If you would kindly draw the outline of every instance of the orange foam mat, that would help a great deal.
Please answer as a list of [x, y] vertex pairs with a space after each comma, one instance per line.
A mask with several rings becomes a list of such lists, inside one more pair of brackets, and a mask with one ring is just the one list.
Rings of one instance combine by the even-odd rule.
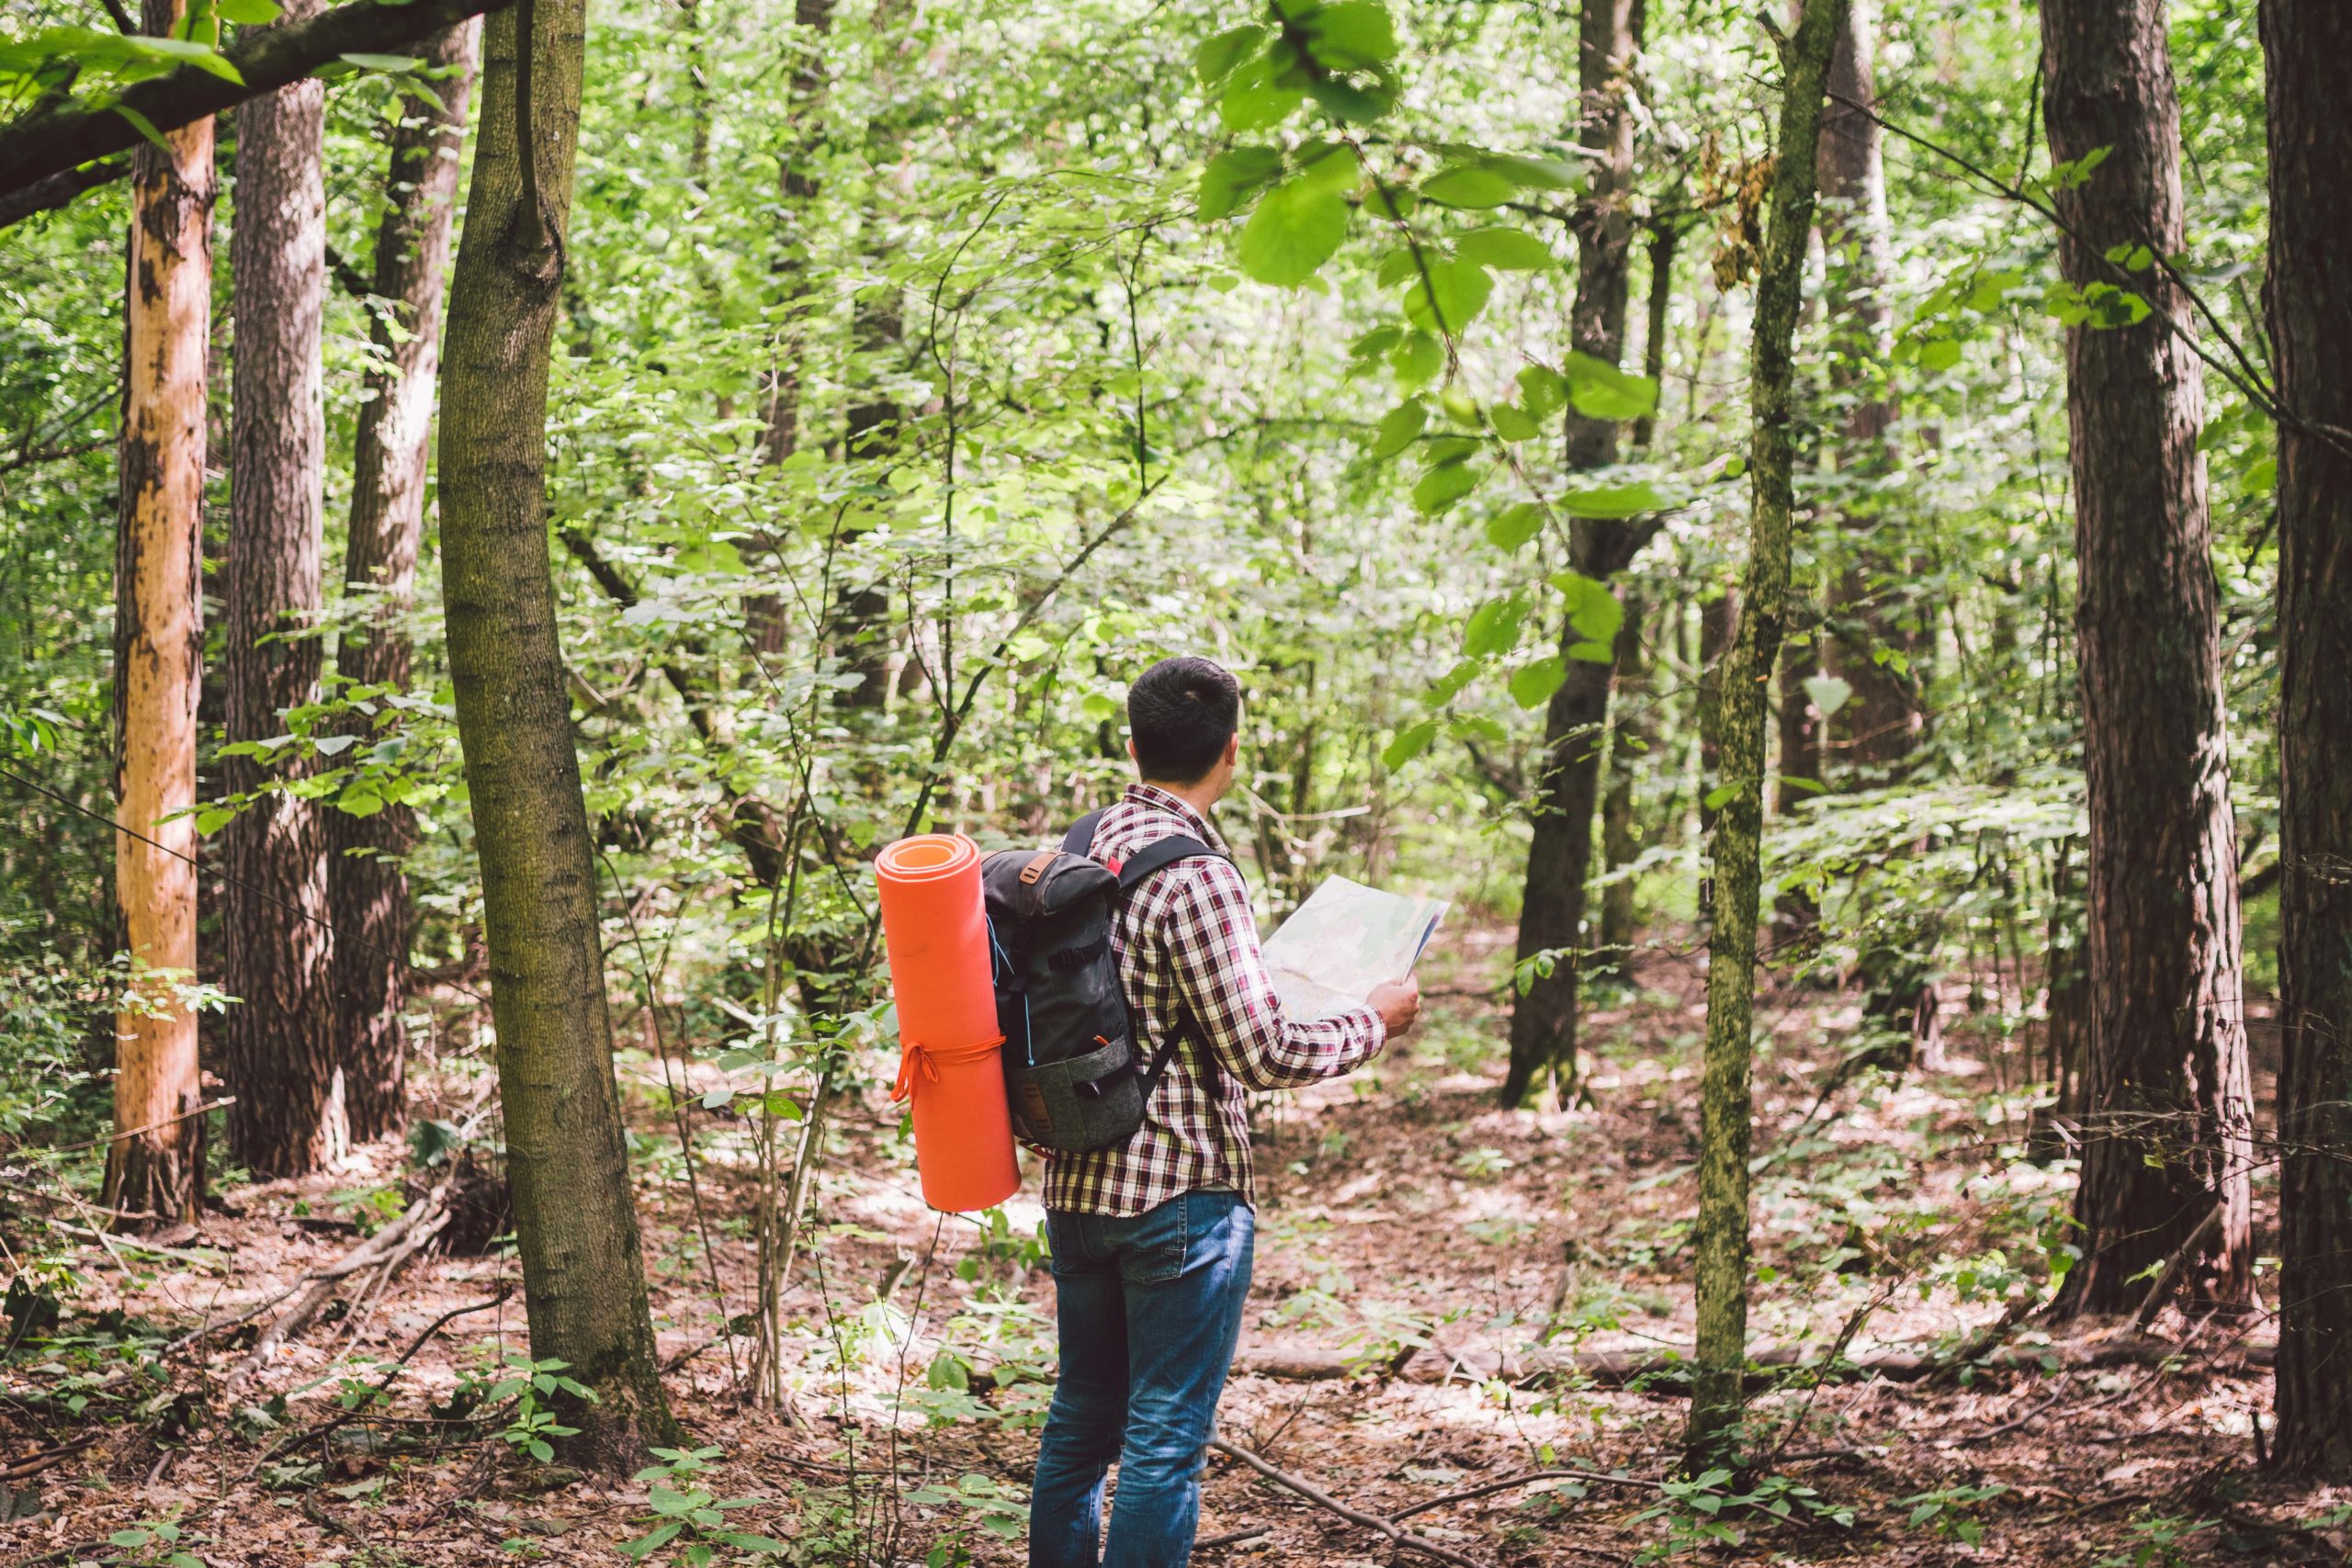
[[894, 1100], [910, 1099], [921, 1189], [927, 1205], [938, 1211], [968, 1212], [995, 1207], [1018, 1190], [1019, 1176], [1000, 1058], [1002, 1039], [996, 1014], [978, 846], [961, 834], [929, 834], [903, 839], [886, 847], [875, 861], [884, 931], [903, 1055]]

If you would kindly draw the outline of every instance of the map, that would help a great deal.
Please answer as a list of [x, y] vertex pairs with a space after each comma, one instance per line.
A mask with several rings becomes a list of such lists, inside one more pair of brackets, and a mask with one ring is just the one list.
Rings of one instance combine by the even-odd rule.
[[1408, 976], [1449, 905], [1442, 900], [1381, 891], [1337, 875], [1327, 880], [1263, 944], [1264, 959], [1288, 1019], [1306, 1021], [1363, 1005], [1374, 987]]

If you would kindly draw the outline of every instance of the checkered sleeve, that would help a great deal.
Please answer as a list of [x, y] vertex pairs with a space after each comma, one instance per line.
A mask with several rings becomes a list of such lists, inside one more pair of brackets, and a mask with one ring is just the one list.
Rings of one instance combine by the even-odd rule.
[[1302, 1023], [1286, 1019], [1262, 956], [1246, 886], [1238, 869], [1225, 860], [1198, 862], [1171, 902], [1165, 936], [1179, 990], [1197, 1027], [1208, 1037], [1219, 1064], [1250, 1089], [1264, 1090], [1294, 1087], [1348, 1073], [1376, 1055], [1385, 1042], [1385, 1028], [1376, 1012], [1362, 1007]]

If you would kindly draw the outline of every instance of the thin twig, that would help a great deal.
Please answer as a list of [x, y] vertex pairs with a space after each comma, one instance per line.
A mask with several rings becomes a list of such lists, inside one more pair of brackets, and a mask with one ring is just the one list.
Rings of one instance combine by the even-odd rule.
[[1250, 1451], [1214, 1438], [1208, 1447], [1238, 1461], [1267, 1478], [1351, 1522], [1378, 1532], [1398, 1547], [1415, 1550], [1465, 1568], [1482, 1568], [1475, 1561], [1419, 1534], [1406, 1530], [1390, 1519], [1363, 1512], [1340, 1502], [1306, 1480], [1281, 1470]]

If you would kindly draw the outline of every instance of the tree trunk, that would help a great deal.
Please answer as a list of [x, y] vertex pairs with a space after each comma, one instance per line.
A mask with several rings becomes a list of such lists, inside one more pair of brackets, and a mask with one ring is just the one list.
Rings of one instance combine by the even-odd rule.
[[[232, 260], [233, 333], [230, 529], [224, 600], [225, 739], [232, 745], [264, 742], [287, 731], [286, 710], [318, 700], [322, 649], [313, 629], [322, 604], [323, 415], [322, 399], [322, 333], [325, 276], [323, 158], [324, 82], [312, 77], [249, 101], [239, 109]], [[231, 1148], [237, 1160], [261, 1177], [308, 1175], [340, 1156], [349, 1144], [341, 1062], [335, 1041], [325, 831], [316, 802], [264, 787], [317, 771], [302, 760], [271, 763], [232, 753], [222, 761], [225, 788], [251, 800], [224, 829], [224, 986], [237, 999], [223, 1021]], [[321, 7], [317, 0], [294, 0], [278, 26], [293, 26]]]
[[2352, 425], [2352, 380], [2343, 356], [2352, 338], [2352, 280], [2342, 242], [2352, 215], [2352, 118], [2344, 112], [2341, 84], [2352, 60], [2352, 12], [2330, 0], [2263, 0], [2259, 18], [2267, 67], [2271, 232], [2267, 308], [2281, 403], [2292, 415], [2278, 425], [2279, 632], [2281, 646], [2281, 1068], [2278, 1084], [2282, 1176], [2276, 1457], [2284, 1469], [2341, 1483], [2352, 1475], [2352, 465], [2341, 433]]
[[1772, 792], [1773, 816], [1785, 818], [1818, 792], [1823, 769], [1820, 717], [1804, 682], [1822, 672], [1816, 642], [1791, 642], [1781, 652], [1776, 719], [1778, 743]]
[[1847, 0], [1809, 0], [1781, 55], [1785, 80], [1767, 230], [1757, 283], [1751, 378], [1751, 532], [1737, 628], [1721, 677], [1722, 786], [1732, 789], [1719, 817], [1711, 852], [1718, 887], [1710, 942], [1707, 1024], [1702, 1082], [1693, 1399], [1685, 1444], [1693, 1469], [1736, 1450], [1743, 1408], [1748, 1260], [1751, 1032], [1754, 995], [1768, 694], [1787, 614], [1793, 529], [1794, 424], [1792, 352], [1815, 199], [1815, 160], [1830, 56], [1846, 23]]
[[[480, 23], [468, 21], [430, 40], [424, 62], [451, 73], [434, 78], [439, 102], [404, 96], [390, 149], [387, 208], [378, 231], [372, 288], [379, 300], [371, 335], [377, 354], [359, 415], [345, 570], [346, 596], [369, 599], [364, 616], [346, 632], [338, 649], [338, 673], [356, 685], [404, 693], [412, 676], [413, 649], [403, 624], [413, 602], [423, 524], [428, 452], [438, 372], [442, 310], [462, 138], [479, 47]], [[330, 814], [332, 909], [340, 938], [336, 950], [338, 1036], [345, 1054], [346, 1103], [353, 1138], [366, 1142], [399, 1133], [405, 1127], [405, 1038], [401, 1017], [413, 918], [401, 860], [415, 845], [415, 815], [404, 805], [390, 804], [371, 817]]]
[[[1602, 803], [1603, 863], [1610, 873], [1619, 873], [1639, 856], [1640, 849], [1634, 786], [1638, 761], [1655, 749], [1658, 731], [1644, 641], [1646, 607], [1639, 594], [1629, 593], [1618, 647], [1617, 697], [1612, 716], [1609, 785]], [[1662, 389], [1679, 231], [1668, 226], [1653, 233], [1649, 247], [1650, 275], [1645, 322], [1644, 374]], [[1600, 942], [1623, 964], [1639, 931], [1635, 879], [1626, 876], [1611, 883], [1604, 890]], [[1653, 445], [1657, 422], [1656, 412], [1634, 422], [1632, 444], [1645, 454]]]
[[1641, 595], [1629, 592], [1617, 643], [1617, 670], [1607, 787], [1600, 808], [1604, 867], [1615, 877], [1603, 890], [1599, 945], [1622, 974], [1629, 963], [1629, 950], [1638, 931], [1634, 877], [1622, 874], [1641, 853], [1634, 791], [1640, 761], [1653, 750], [1655, 725], [1648, 707], [1653, 699], [1644, 643], [1646, 606]]
[[[675, 1429], [660, 1384], [615, 1074], [600, 943], [595, 875], [558, 634], [546, 521], [546, 400], [577, 147], [584, 45], [584, 0], [537, 0], [487, 23], [477, 154], [450, 298], [440, 449], [442, 561], [450, 667], [481, 874], [509, 1169], [534, 1356], [563, 1359], [597, 1401], [560, 1403], [567, 1424], [582, 1428], [565, 1450], [601, 1470], [627, 1470], [650, 1441], [673, 1441]], [[518, 35], [532, 38], [530, 83], [518, 85]]]
[[2198, 1301], [2235, 1305], [2250, 1300], [2250, 1089], [2243, 1012], [2239, 915], [2217, 611], [2199, 435], [2203, 413], [2201, 371], [2185, 339], [2190, 305], [2158, 269], [2120, 274], [2103, 258], [2111, 248], [2144, 245], [2165, 257], [2183, 248], [2177, 114], [2162, 0], [2043, 0], [2045, 105], [2052, 158], [2070, 162], [2109, 150], [2086, 181], [2057, 192], [2064, 276], [2080, 289], [2120, 279], [2154, 311], [2139, 324], [2078, 325], [2067, 330], [2071, 459], [2076, 500], [2077, 626], [2086, 773], [2089, 1028], [2083, 1167], [2075, 1206], [2084, 1256], [2062, 1292], [2061, 1311], [2108, 1313], [2136, 1306], [2144, 1272], [2176, 1253], [2218, 1204], [2224, 1216], [2192, 1273]]
[[1850, 765], [1863, 770], [1856, 783], [1883, 784], [1907, 761], [1923, 727], [1915, 666], [1922, 644], [1914, 618], [1887, 603], [1905, 570], [1880, 536], [1890, 521], [1877, 497], [1898, 460], [1890, 433], [1898, 410], [1885, 376], [1894, 344], [1889, 294], [1892, 263], [1881, 128], [1866, 107], [1876, 104], [1873, 64], [1877, 0], [1853, 0], [1832, 63], [1817, 158], [1820, 229], [1827, 259], [1828, 382], [1839, 415], [1838, 519], [1841, 560], [1832, 578], [1833, 601], [1822, 655], [1826, 671], [1847, 682], [1852, 694], [1830, 722], [1842, 738], [1829, 744]]
[[[787, 96], [786, 119], [792, 136], [778, 170], [779, 247], [774, 265], [779, 300], [786, 308], [777, 351], [766, 377], [762, 454], [766, 464], [780, 464], [797, 449], [799, 434], [801, 389], [798, 362], [804, 350], [805, 326], [797, 312], [806, 298], [810, 231], [820, 186], [813, 166], [821, 142], [817, 125], [827, 81], [824, 50], [831, 32], [833, 0], [795, 0], [795, 61]], [[746, 633], [756, 654], [763, 657], [780, 653], [789, 640], [790, 615], [786, 593], [763, 592], [745, 599]], [[763, 565], [777, 570], [776, 536], [770, 538]]]
[[[202, 631], [200, 529], [206, 451], [208, 356], [212, 265], [210, 227], [216, 189], [212, 120], [205, 117], [133, 151], [125, 315], [125, 367], [119, 446], [114, 713], [117, 763], [117, 897], [137, 1000], [116, 1017], [115, 1141], [109, 1144], [104, 1202], [114, 1208], [192, 1222], [203, 1191], [204, 1143], [195, 1012], [179, 1001], [172, 981], [193, 981], [196, 966], [197, 884], [193, 807]], [[151, 36], [167, 35], [183, 16], [172, 0], [147, 0], [141, 25]]]
[[[1543, 760], [1532, 806], [1532, 823], [1517, 946], [1518, 963], [1547, 952], [1558, 954], [1550, 974], [1537, 976], [1513, 1008], [1510, 1067], [1500, 1099], [1516, 1107], [1549, 1080], [1565, 1098], [1577, 1084], [1577, 984], [1614, 649], [1605, 662], [1568, 658], [1568, 649], [1582, 639], [1564, 619], [1560, 647], [1567, 675], [1547, 705]], [[1634, 163], [1630, 73], [1641, 42], [1644, 0], [1585, 0], [1579, 37], [1580, 117], [1578, 143], [1600, 154], [1590, 162], [1591, 189], [1577, 219], [1577, 283], [1570, 326], [1571, 347], [1613, 366], [1623, 357], [1634, 226], [1629, 204]], [[1604, 581], [1622, 570], [1657, 529], [1656, 522], [1577, 520], [1572, 525], [1571, 562], [1579, 574]], [[1617, 458], [1618, 431], [1614, 422], [1587, 418], [1570, 409], [1565, 416], [1564, 461], [1570, 472], [1608, 467]]]

